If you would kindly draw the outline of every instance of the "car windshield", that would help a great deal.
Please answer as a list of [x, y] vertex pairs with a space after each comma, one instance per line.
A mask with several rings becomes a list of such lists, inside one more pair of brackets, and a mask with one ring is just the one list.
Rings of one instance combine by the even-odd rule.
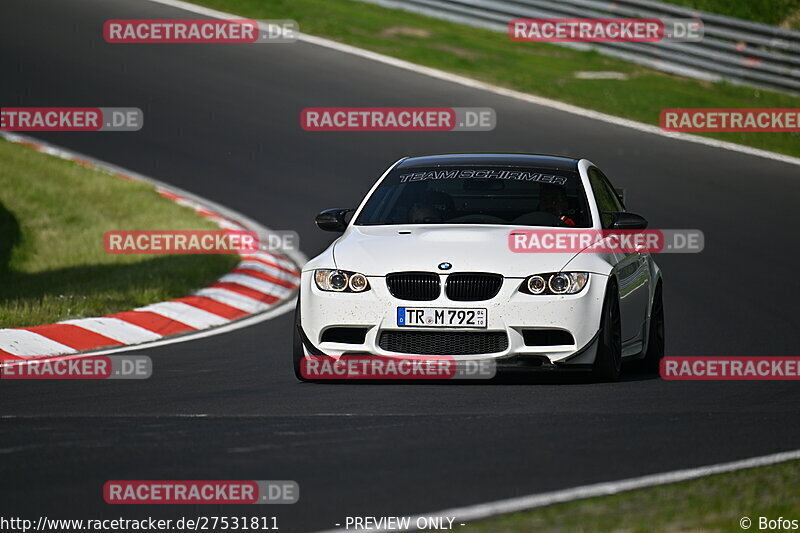
[[438, 167], [429, 168], [397, 169], [390, 173], [374, 191], [355, 221], [356, 225], [447, 224], [486, 224], [561, 227], [591, 227], [591, 218], [580, 178], [576, 172], [561, 170], [509, 167]]

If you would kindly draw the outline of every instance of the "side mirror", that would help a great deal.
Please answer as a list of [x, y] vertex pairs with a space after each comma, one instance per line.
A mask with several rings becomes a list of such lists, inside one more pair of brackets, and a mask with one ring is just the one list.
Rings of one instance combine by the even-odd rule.
[[315, 221], [318, 227], [324, 231], [341, 232], [345, 231], [347, 224], [345, 218], [347, 214], [354, 211], [354, 209], [336, 208], [335, 208], [322, 211], [316, 216]]
[[620, 202], [625, 206], [626, 202], [626, 189], [624, 188], [615, 188], [615, 193]]
[[641, 216], [633, 213], [625, 212], [619, 212], [614, 214], [614, 219], [610, 229], [623, 230], [641, 230], [646, 229], [648, 225], [648, 221]]

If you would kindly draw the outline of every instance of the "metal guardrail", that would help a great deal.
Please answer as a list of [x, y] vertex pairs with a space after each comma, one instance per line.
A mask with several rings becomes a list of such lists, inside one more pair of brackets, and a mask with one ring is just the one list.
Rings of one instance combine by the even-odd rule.
[[653, 43], [615, 42], [597, 43], [558, 43], [578, 49], [595, 49], [602, 53], [671, 73], [712, 81], [726, 80], [732, 83], [749, 85], [800, 94], [800, 32], [648, 0], [362, 0], [387, 7], [405, 10], [479, 27], [506, 32], [509, 21], [515, 18], [576, 18], [599, 17], [634, 18], [700, 18], [704, 25], [704, 39], [698, 42], [661, 41]]

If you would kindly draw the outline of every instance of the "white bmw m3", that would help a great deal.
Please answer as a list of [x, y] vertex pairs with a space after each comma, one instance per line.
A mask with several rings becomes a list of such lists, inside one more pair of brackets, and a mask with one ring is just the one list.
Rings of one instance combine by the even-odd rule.
[[297, 378], [303, 380], [300, 369], [303, 357], [363, 355], [398, 357], [410, 355], [451, 356], [462, 360], [493, 358], [498, 369], [549, 370], [583, 369], [592, 371], [598, 380], [615, 380], [619, 376], [623, 359], [644, 359], [649, 367], [656, 367], [664, 352], [664, 319], [661, 272], [648, 252], [574, 252], [518, 253], [509, 247], [509, 233], [516, 229], [599, 230], [642, 230], [648, 225], [644, 218], [626, 211], [621, 197], [598, 167], [584, 159], [520, 154], [456, 154], [405, 158], [392, 165], [375, 184], [357, 209], [329, 209], [316, 216], [319, 228], [343, 234], [303, 268], [295, 321], [293, 362]]

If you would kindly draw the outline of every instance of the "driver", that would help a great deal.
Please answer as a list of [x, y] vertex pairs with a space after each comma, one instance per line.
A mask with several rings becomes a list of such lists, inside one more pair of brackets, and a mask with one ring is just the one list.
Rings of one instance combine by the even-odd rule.
[[540, 184], [539, 206], [537, 210], [549, 213], [558, 218], [561, 222], [567, 226], [575, 226], [574, 220], [567, 216], [568, 202], [565, 190], [561, 186], [549, 184]]
[[428, 204], [414, 203], [409, 210], [409, 220], [411, 224], [430, 223], [439, 223], [443, 221], [441, 214], [434, 206]]

